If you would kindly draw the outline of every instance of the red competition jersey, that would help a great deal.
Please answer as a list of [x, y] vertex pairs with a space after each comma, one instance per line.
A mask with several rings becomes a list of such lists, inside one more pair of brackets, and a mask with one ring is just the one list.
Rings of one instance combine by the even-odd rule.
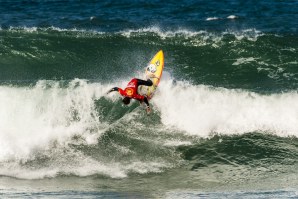
[[133, 79], [128, 83], [126, 88], [123, 90], [120, 88], [118, 88], [118, 91], [122, 96], [132, 98], [137, 100], [142, 101], [144, 100], [144, 96], [140, 95], [137, 93], [138, 85], [138, 80], [135, 78]]

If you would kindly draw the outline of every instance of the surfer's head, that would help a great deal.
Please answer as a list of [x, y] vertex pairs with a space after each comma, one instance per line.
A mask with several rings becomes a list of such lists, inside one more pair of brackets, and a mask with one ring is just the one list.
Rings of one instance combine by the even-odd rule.
[[130, 102], [130, 98], [128, 97], [124, 97], [122, 101], [125, 105], [128, 105]]

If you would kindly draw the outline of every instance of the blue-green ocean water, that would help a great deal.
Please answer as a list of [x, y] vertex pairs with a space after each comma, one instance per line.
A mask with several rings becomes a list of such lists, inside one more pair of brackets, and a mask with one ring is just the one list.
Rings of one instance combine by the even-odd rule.
[[[298, 4], [296, 0], [280, 1], [276, 0], [252, 1], [237, 0], [214, 1], [93, 1], [42, 1], [0, 1], [0, 197], [7, 198], [293, 198], [297, 197], [298, 177], [297, 168], [298, 148], [298, 95], [297, 91], [298, 83]], [[161, 49], [165, 52], [165, 69], [157, 93], [150, 102], [153, 110], [149, 117], [136, 101], [126, 108], [116, 93], [106, 96], [106, 91], [115, 86], [122, 87], [133, 77], [143, 78], [144, 68], [156, 52]]]

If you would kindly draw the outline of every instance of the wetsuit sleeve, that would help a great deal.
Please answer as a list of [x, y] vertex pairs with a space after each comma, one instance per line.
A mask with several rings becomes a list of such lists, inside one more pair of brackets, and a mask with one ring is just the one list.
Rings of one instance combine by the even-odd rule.
[[149, 78], [147, 81], [139, 79], [135, 79], [137, 80], [137, 84], [139, 85], [152, 86], [153, 84], [153, 83]]
[[107, 94], [111, 93], [109, 92], [118, 91], [120, 95], [124, 96], [125, 95], [125, 91], [120, 88], [116, 87], [115, 87], [111, 89], [107, 92]]
[[125, 96], [125, 91], [120, 88], [118, 88], [118, 91], [120, 95]]
[[114, 91], [118, 91], [119, 88], [117, 87], [115, 87], [111, 89], [106, 93], [108, 94]]

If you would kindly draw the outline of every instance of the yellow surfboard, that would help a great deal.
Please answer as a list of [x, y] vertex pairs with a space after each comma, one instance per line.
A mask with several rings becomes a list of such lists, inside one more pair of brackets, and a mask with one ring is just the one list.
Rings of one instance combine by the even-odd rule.
[[141, 86], [141, 90], [140, 94], [146, 95], [148, 99], [151, 99], [153, 96], [156, 90], [161, 78], [164, 66], [164, 55], [162, 50], [158, 51], [149, 63], [145, 70], [145, 73], [146, 79], [151, 79], [153, 83], [153, 85], [149, 87], [147, 86]]

